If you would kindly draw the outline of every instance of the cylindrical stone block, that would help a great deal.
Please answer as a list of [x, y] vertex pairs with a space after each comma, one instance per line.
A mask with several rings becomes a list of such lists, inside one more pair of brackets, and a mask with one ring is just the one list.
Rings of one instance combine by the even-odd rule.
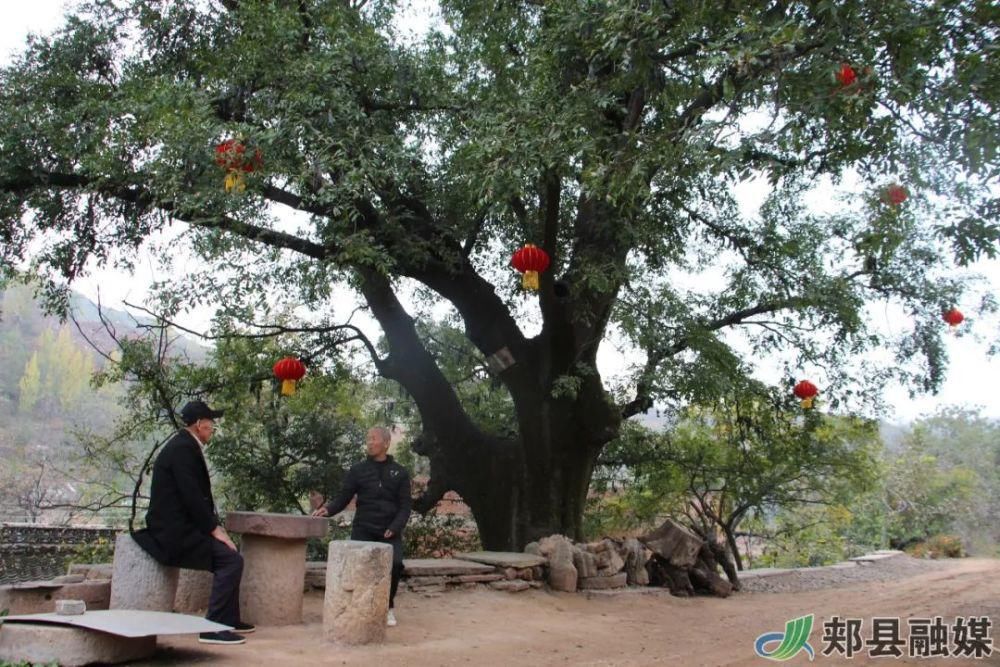
[[129, 609], [172, 612], [178, 582], [178, 568], [162, 566], [143, 550], [127, 532], [117, 536], [114, 554], [110, 609]]
[[306, 555], [306, 539], [296, 540], [245, 534], [242, 539], [241, 552], [244, 558], [244, 569], [240, 592], [240, 609], [242, 621], [260, 625], [284, 625], [301, 623]]
[[329, 544], [326, 588], [324, 601], [323, 620], [324, 632], [327, 639], [342, 645], [357, 645], [381, 642], [385, 637], [393, 552], [391, 545], [372, 542], [354, 541], [334, 541]]
[[213, 572], [188, 569], [180, 569], [178, 584], [174, 604], [174, 611], [181, 613], [197, 613], [207, 610], [214, 577]]
[[36, 623], [10, 623], [4, 624], [0, 632], [0, 661], [7, 661], [11, 663], [54, 664], [70, 667], [95, 664], [114, 664], [148, 658], [156, 652], [156, 635], [132, 638], [80, 628]]

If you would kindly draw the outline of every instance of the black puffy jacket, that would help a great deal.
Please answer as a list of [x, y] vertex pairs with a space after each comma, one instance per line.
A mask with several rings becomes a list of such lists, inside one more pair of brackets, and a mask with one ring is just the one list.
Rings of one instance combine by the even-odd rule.
[[353, 466], [348, 472], [338, 495], [327, 504], [326, 508], [330, 516], [340, 513], [355, 495], [357, 496], [356, 511], [353, 523], [373, 531], [383, 532], [387, 529], [392, 530], [395, 535], [400, 535], [408, 520], [412, 504], [410, 477], [406, 469], [388, 456], [384, 462], [377, 462], [370, 458]]

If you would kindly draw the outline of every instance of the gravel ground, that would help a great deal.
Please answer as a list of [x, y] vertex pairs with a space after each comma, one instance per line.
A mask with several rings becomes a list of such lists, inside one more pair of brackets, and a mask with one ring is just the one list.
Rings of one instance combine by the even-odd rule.
[[868, 563], [857, 563], [839, 564], [831, 566], [799, 569], [784, 573], [741, 579], [743, 593], [781, 593], [807, 591], [872, 582], [886, 582], [910, 577], [929, 572], [946, 568], [949, 562], [913, 558], [907, 555], [899, 555], [893, 557]]

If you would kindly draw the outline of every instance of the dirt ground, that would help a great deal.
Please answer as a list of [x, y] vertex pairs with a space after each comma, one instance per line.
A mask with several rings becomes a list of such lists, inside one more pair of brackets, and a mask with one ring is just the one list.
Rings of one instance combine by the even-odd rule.
[[[647, 594], [626, 593], [589, 599], [584, 595], [533, 590], [514, 594], [489, 590], [459, 591], [432, 598], [402, 590], [397, 598], [398, 627], [388, 629], [384, 645], [345, 649], [328, 643], [322, 637], [322, 591], [306, 595], [304, 625], [259, 629], [245, 645], [226, 647], [199, 645], [194, 637], [163, 638], [157, 657], [145, 665], [211, 664], [216, 665], [362, 665], [369, 667], [384, 665], [571, 665], [575, 667], [617, 665], [761, 665], [770, 662], [754, 655], [753, 642], [761, 633], [783, 631], [786, 620], [813, 612], [817, 617], [810, 641], [816, 652], [816, 664], [1000, 664], [1000, 645], [988, 659], [914, 659], [872, 658], [856, 655], [853, 660], [822, 656], [822, 621], [833, 616], [863, 618], [866, 638], [873, 617], [990, 616], [993, 623], [1000, 623], [1000, 559], [963, 559], [934, 564], [933, 569], [897, 568], [904, 573], [890, 581], [843, 582], [832, 588], [769, 593], [738, 593], [727, 599], [673, 597], [664, 591]], [[786, 664], [809, 664], [803, 652]]]

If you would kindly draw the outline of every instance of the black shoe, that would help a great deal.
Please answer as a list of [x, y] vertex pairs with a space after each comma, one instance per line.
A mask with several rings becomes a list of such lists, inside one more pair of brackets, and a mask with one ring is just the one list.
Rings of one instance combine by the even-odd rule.
[[229, 631], [221, 631], [219, 632], [212, 632], [200, 633], [199, 638], [199, 643], [212, 644], [234, 645], [246, 643], [246, 638]]
[[243, 622], [237, 622], [234, 627], [232, 632], [240, 634], [249, 634], [255, 632], [256, 628], [255, 625]]

